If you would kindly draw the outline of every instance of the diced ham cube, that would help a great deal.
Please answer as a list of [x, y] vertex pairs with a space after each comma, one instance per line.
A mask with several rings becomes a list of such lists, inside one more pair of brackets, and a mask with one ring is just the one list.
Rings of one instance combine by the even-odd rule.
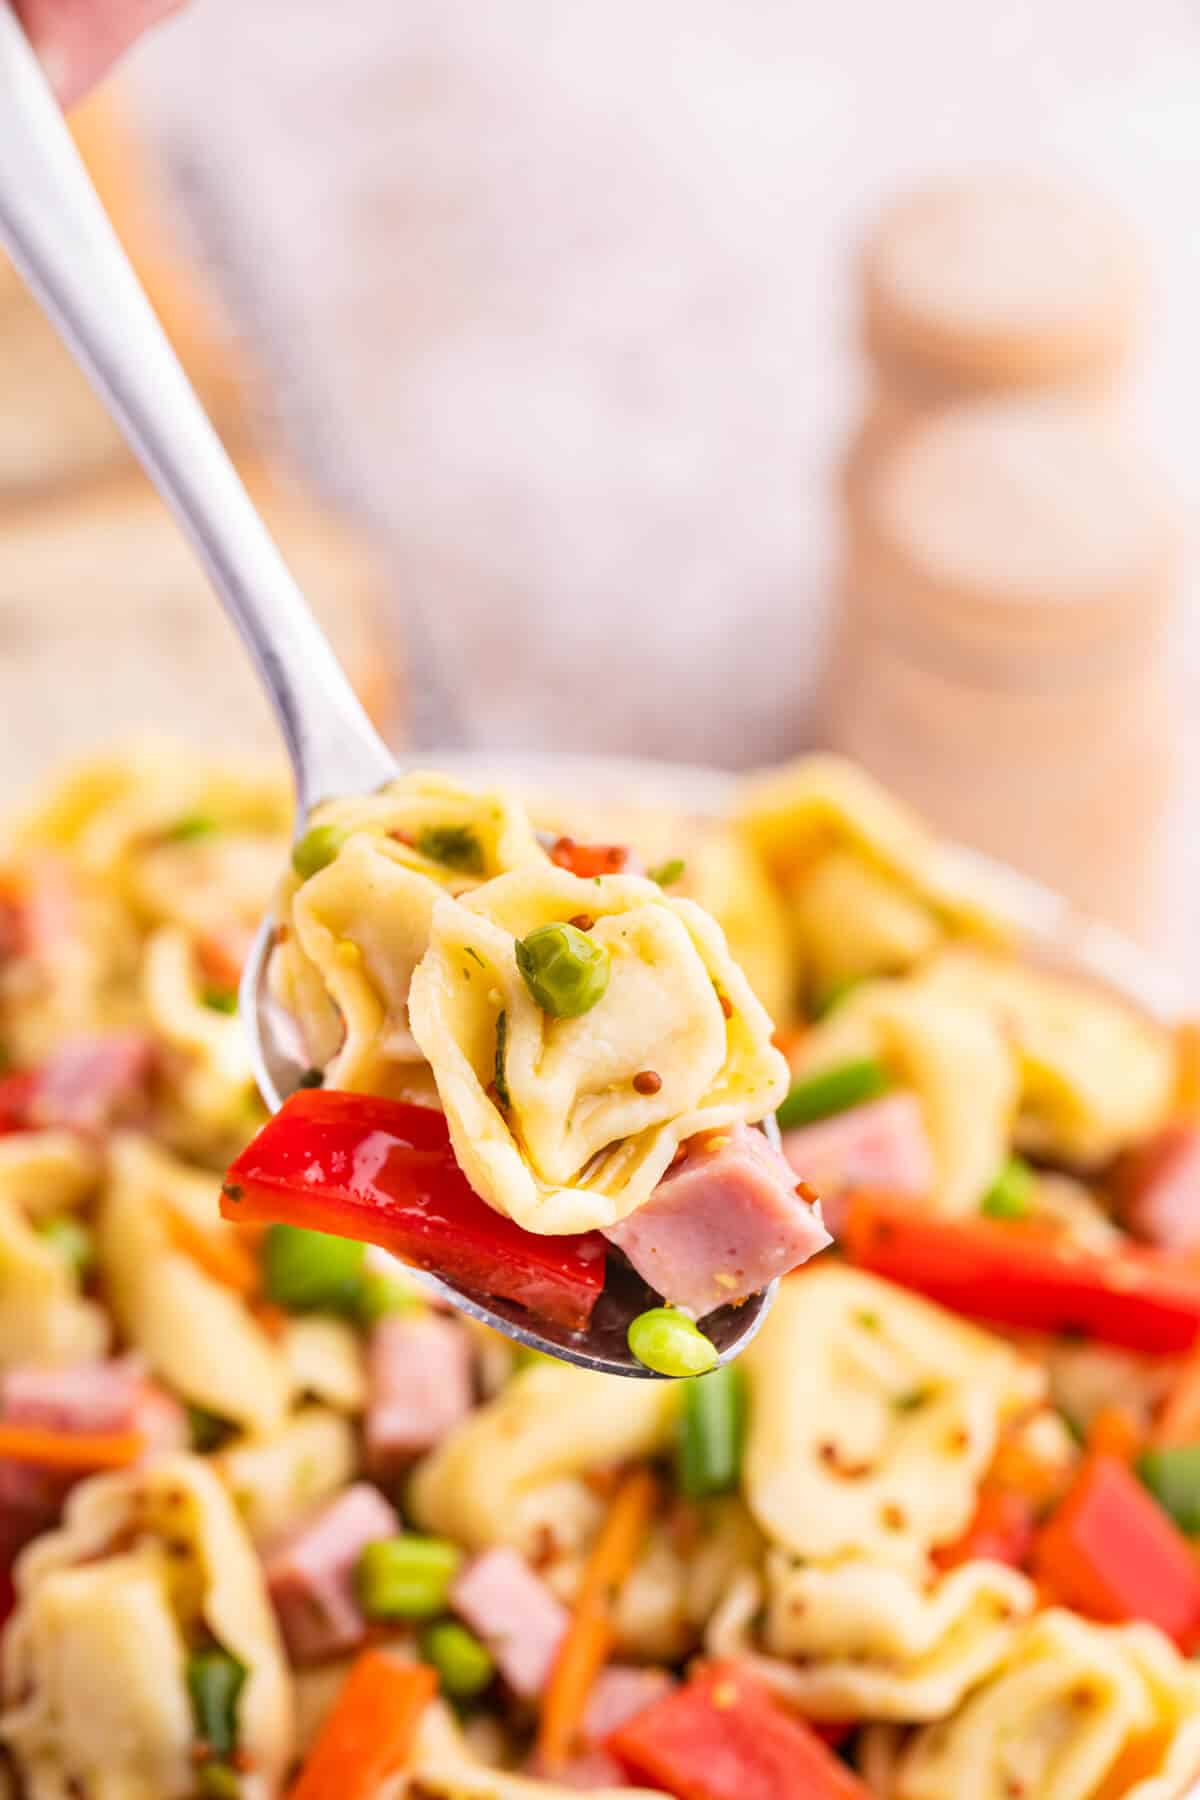
[[842, 1211], [839, 1201], [856, 1187], [924, 1197], [933, 1189], [935, 1174], [932, 1151], [918, 1101], [911, 1092], [896, 1092], [783, 1135], [783, 1151], [793, 1170], [819, 1195], [827, 1225], [837, 1235]]
[[144, 1112], [157, 1053], [150, 1038], [132, 1031], [70, 1040], [59, 1046], [38, 1072], [29, 1108], [29, 1127], [62, 1127], [84, 1131], [101, 1130], [119, 1122], [135, 1120]]
[[365, 1424], [365, 1442], [368, 1465], [377, 1473], [391, 1473], [411, 1459], [432, 1449], [469, 1413], [473, 1400], [469, 1341], [462, 1327], [450, 1317], [427, 1312], [387, 1316], [372, 1331], [368, 1354], [368, 1400]]
[[357, 1483], [343, 1491], [335, 1500], [269, 1552], [265, 1560], [266, 1581], [289, 1652], [297, 1661], [312, 1661], [354, 1648], [366, 1634], [367, 1622], [359, 1606], [355, 1590], [355, 1570], [362, 1551], [370, 1543], [398, 1535], [401, 1529], [399, 1516], [377, 1488], [367, 1483]]
[[667, 1301], [700, 1319], [719, 1306], [740, 1302], [808, 1259], [831, 1241], [817, 1209], [797, 1191], [796, 1177], [785, 1160], [756, 1129], [740, 1126], [692, 1140], [685, 1158], [668, 1172], [648, 1201], [606, 1233], [645, 1281]]
[[581, 1735], [587, 1746], [601, 1746], [609, 1736], [644, 1707], [660, 1699], [674, 1684], [670, 1673], [660, 1668], [614, 1663], [604, 1668], [596, 1679], [589, 1695], [582, 1722]]
[[1200, 1127], [1180, 1121], [1169, 1124], [1122, 1158], [1115, 1173], [1114, 1188], [1120, 1220], [1133, 1235], [1163, 1250], [1187, 1251], [1200, 1245]]
[[534, 1698], [543, 1690], [569, 1618], [562, 1604], [516, 1551], [500, 1546], [473, 1558], [456, 1578], [449, 1594], [452, 1607], [486, 1645], [509, 1688], [521, 1698]]

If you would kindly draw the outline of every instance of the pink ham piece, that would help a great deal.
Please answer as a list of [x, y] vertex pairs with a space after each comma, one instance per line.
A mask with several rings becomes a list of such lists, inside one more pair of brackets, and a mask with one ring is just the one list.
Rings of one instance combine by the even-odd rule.
[[69, 1040], [56, 1048], [37, 1075], [29, 1110], [30, 1127], [60, 1127], [84, 1131], [95, 1131], [135, 1119], [144, 1112], [155, 1061], [155, 1047], [149, 1038], [132, 1031]]
[[1162, 1250], [1188, 1251], [1200, 1245], [1200, 1128], [1183, 1121], [1172, 1122], [1122, 1158], [1115, 1172], [1114, 1189], [1120, 1221], [1132, 1235]]
[[842, 1211], [838, 1201], [855, 1188], [924, 1196], [931, 1191], [935, 1178], [933, 1156], [918, 1100], [910, 1092], [896, 1092], [783, 1135], [783, 1151], [793, 1170], [820, 1196], [827, 1225], [837, 1235]]
[[610, 1735], [645, 1707], [662, 1698], [675, 1684], [669, 1673], [660, 1668], [611, 1663], [603, 1669], [592, 1686], [583, 1718], [581, 1732], [584, 1743], [589, 1746], [602, 1746]]
[[566, 1609], [517, 1552], [502, 1546], [485, 1552], [472, 1559], [457, 1576], [450, 1591], [451, 1606], [487, 1647], [508, 1687], [519, 1697], [533, 1699], [542, 1692], [568, 1622]]
[[605, 1234], [655, 1292], [672, 1304], [700, 1319], [719, 1306], [741, 1302], [831, 1243], [818, 1210], [797, 1191], [796, 1175], [760, 1132], [740, 1125], [690, 1141], [686, 1157], [666, 1174], [648, 1201]]
[[366, 1634], [367, 1621], [359, 1607], [355, 1590], [355, 1569], [363, 1549], [372, 1542], [397, 1536], [402, 1529], [398, 1515], [377, 1488], [361, 1481], [344, 1490], [334, 1501], [272, 1549], [264, 1560], [267, 1585], [290, 1654], [299, 1662], [313, 1661], [354, 1648]]
[[388, 1316], [373, 1328], [368, 1353], [368, 1399], [365, 1424], [365, 1443], [368, 1466], [377, 1474], [391, 1474], [415, 1457], [433, 1449], [470, 1412], [473, 1400], [469, 1341], [465, 1332], [452, 1318], [428, 1312]]

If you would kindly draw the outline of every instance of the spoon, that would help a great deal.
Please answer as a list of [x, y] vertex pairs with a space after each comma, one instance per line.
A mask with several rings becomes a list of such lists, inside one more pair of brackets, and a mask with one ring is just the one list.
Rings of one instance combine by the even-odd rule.
[[[294, 776], [299, 831], [319, 800], [373, 791], [399, 774], [396, 762], [368, 719], [213, 430], [125, 257], [28, 42], [6, 0], [0, 0], [0, 239], [120, 427], [199, 556], [224, 607], [243, 638], [279, 722]], [[660, 1302], [650, 1289], [614, 1262], [588, 1330], [577, 1333], [537, 1319], [501, 1299], [468, 1292], [433, 1274], [408, 1271], [431, 1294], [526, 1346], [587, 1368], [639, 1378], [655, 1378], [628, 1350], [626, 1332], [633, 1317]], [[249, 1032], [256, 1078], [267, 1106], [276, 1110], [297, 1085], [303, 1069], [294, 1047], [295, 1033], [270, 997], [265, 977], [274, 930], [269, 918], [259, 930], [240, 985], [240, 1012]], [[777, 1283], [744, 1303], [709, 1314], [703, 1325], [723, 1364], [738, 1355], [761, 1325]]]

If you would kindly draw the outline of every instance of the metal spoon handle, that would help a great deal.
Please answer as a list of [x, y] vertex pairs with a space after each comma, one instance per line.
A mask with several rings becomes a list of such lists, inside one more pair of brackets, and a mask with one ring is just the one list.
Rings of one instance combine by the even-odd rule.
[[[395, 771], [392, 758], [374, 730], [223, 449], [122, 250], [19, 23], [6, 0], [0, 0], [0, 239], [104, 401], [203, 561], [215, 588], [249, 649], [276, 710], [294, 770], [300, 815], [326, 794], [371, 790]], [[214, 736], [220, 698], [214, 694]]]

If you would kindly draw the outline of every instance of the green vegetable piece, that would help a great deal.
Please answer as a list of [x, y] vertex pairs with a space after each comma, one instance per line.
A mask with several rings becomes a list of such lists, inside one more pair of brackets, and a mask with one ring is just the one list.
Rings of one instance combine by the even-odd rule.
[[438, 1673], [442, 1688], [451, 1698], [463, 1700], [476, 1696], [489, 1686], [495, 1675], [495, 1664], [485, 1645], [464, 1626], [456, 1621], [446, 1620], [430, 1626], [421, 1636], [421, 1655]]
[[87, 1226], [70, 1215], [59, 1214], [51, 1216], [40, 1222], [37, 1228], [40, 1236], [79, 1280], [85, 1278], [93, 1266], [95, 1253], [92, 1233]]
[[679, 1378], [706, 1374], [716, 1366], [719, 1353], [694, 1323], [682, 1313], [670, 1307], [661, 1307], [648, 1310], [634, 1319], [628, 1328], [627, 1339], [630, 1351], [638, 1361], [661, 1375]]
[[366, 1249], [362, 1243], [284, 1223], [270, 1225], [264, 1237], [261, 1251], [265, 1296], [272, 1302], [293, 1311], [327, 1311], [345, 1315], [356, 1315], [361, 1307]]
[[307, 880], [329, 865], [336, 857], [346, 839], [347, 832], [334, 824], [311, 826], [294, 845], [291, 859], [294, 870], [303, 880]]
[[462, 1552], [450, 1541], [410, 1534], [367, 1544], [357, 1564], [357, 1587], [359, 1602], [367, 1617], [374, 1620], [430, 1620], [446, 1610], [449, 1590], [462, 1561]]
[[298, 1089], [319, 1089], [323, 1087], [326, 1075], [322, 1069], [315, 1067], [310, 1067], [303, 1072], [298, 1080], [297, 1085]]
[[744, 1438], [745, 1410], [745, 1384], [742, 1369], [731, 1363], [684, 1384], [677, 1443], [677, 1478], [680, 1491], [692, 1500], [730, 1492], [738, 1486]]
[[1200, 1534], [1200, 1443], [1148, 1448], [1139, 1458], [1136, 1467], [1142, 1482], [1183, 1532], [1188, 1535]]
[[214, 987], [206, 987], [202, 994], [203, 1004], [210, 1009], [223, 1014], [232, 1015], [237, 1012], [238, 998], [236, 990]]
[[494, 1083], [497, 1095], [502, 1106], [507, 1109], [511, 1107], [511, 1098], [507, 1083], [506, 1072], [507, 1037], [508, 1018], [506, 1010], [501, 1010], [497, 1018], [494, 1072]]
[[671, 858], [654, 868], [647, 871], [648, 878], [664, 888], [674, 885], [682, 878], [686, 870], [686, 862], [679, 858]]
[[165, 836], [168, 841], [179, 842], [192, 841], [215, 834], [219, 829], [217, 821], [209, 815], [201, 813], [193, 813], [181, 817], [166, 831]]
[[998, 1219], [1024, 1219], [1031, 1213], [1033, 1192], [1036, 1178], [1030, 1166], [1019, 1157], [1011, 1156], [1005, 1161], [980, 1204], [981, 1214]]
[[243, 1790], [240, 1776], [228, 1763], [210, 1761], [200, 1765], [196, 1773], [197, 1791], [203, 1800], [240, 1800]]
[[776, 1113], [780, 1129], [787, 1130], [814, 1123], [876, 1098], [886, 1091], [889, 1084], [887, 1072], [875, 1059], [861, 1059], [796, 1080]]
[[208, 1746], [215, 1759], [227, 1759], [238, 1746], [237, 1710], [239, 1698], [247, 1675], [246, 1667], [224, 1649], [213, 1648], [194, 1652], [188, 1657], [186, 1678], [197, 1736]]
[[574, 1018], [586, 1014], [601, 1000], [608, 987], [611, 969], [608, 950], [572, 924], [556, 923], [538, 928], [514, 945], [517, 965], [529, 993], [541, 1009], [553, 1018]]
[[477, 833], [468, 826], [425, 827], [418, 835], [416, 845], [419, 852], [430, 860], [471, 875], [483, 875], [485, 866], [483, 848]]
[[818, 1020], [826, 1018], [861, 984], [861, 977], [847, 977], [831, 983], [814, 998], [811, 1008], [813, 1017]]
[[236, 1434], [237, 1427], [227, 1419], [205, 1408], [189, 1404], [187, 1411], [192, 1448], [199, 1454], [205, 1454], [219, 1449]]

